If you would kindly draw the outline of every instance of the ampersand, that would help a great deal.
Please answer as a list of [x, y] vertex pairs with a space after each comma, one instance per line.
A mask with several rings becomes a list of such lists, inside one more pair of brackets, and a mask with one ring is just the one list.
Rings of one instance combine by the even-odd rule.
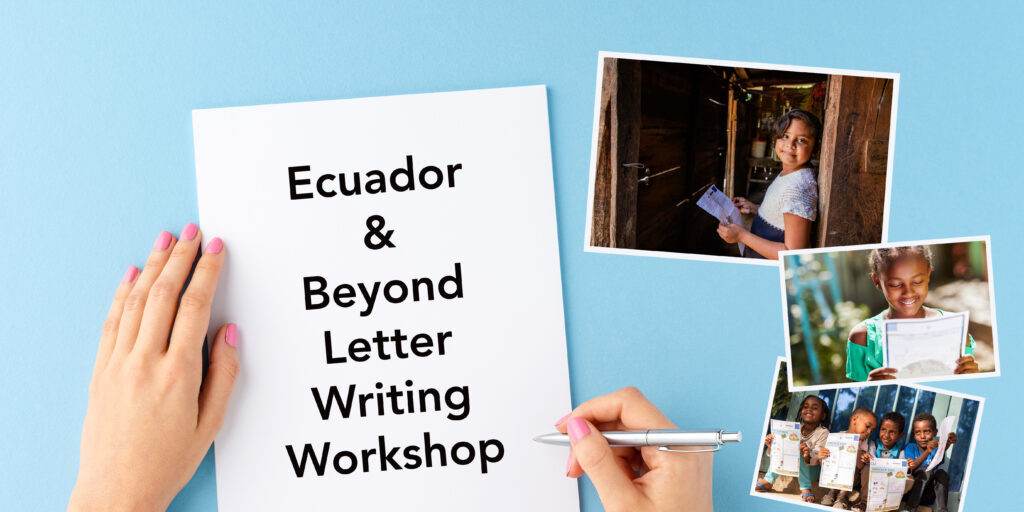
[[373, 215], [367, 218], [366, 225], [369, 231], [364, 238], [364, 242], [367, 247], [372, 250], [376, 250], [385, 247], [394, 248], [395, 246], [390, 240], [394, 230], [389, 230], [385, 233], [381, 231], [385, 223], [385, 219], [379, 215]]

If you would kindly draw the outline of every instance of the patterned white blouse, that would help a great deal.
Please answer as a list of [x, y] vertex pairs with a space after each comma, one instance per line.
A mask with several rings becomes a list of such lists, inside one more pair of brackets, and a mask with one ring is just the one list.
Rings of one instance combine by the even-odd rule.
[[782, 231], [785, 227], [783, 214], [788, 213], [796, 215], [811, 221], [816, 220], [818, 201], [818, 185], [813, 170], [809, 168], [804, 168], [776, 178], [769, 187], [757, 213], [770, 225]]

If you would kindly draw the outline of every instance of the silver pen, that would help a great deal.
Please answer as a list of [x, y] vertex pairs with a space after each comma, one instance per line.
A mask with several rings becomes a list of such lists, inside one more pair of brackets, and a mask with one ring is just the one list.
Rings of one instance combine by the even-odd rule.
[[[740, 442], [742, 438], [742, 432], [727, 432], [720, 430], [696, 430], [659, 429], [655, 430], [627, 431], [609, 431], [600, 433], [608, 440], [610, 446], [622, 447], [627, 446], [635, 447], [652, 446], [658, 446], [661, 451], [688, 453], [718, 451], [723, 444], [731, 442]], [[567, 435], [556, 432], [533, 437], [533, 440], [541, 443], [566, 446], [570, 445], [570, 440]], [[704, 447], [709, 448], [702, 450], [677, 450], [669, 448], [673, 446]]]

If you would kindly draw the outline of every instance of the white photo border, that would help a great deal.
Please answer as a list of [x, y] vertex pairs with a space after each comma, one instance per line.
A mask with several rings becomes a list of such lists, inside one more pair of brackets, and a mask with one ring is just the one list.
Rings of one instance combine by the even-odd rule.
[[792, 360], [789, 321], [788, 297], [786, 279], [785, 257], [793, 255], [846, 252], [871, 249], [917, 245], [934, 245], [981, 241], [985, 243], [986, 264], [988, 273], [989, 301], [991, 312], [993, 354], [995, 361], [995, 371], [989, 372], [939, 377], [924, 377], [887, 380], [883, 384], [897, 384], [946, 381], [999, 377], [1001, 373], [1000, 359], [998, 345], [998, 332], [996, 319], [995, 280], [993, 272], [991, 239], [989, 235], [885, 243], [825, 248], [805, 249], [779, 252], [779, 266], [783, 324], [785, 345], [785, 359], [790, 365], [790, 370], [787, 374], [787, 383], [791, 391], [806, 391], [864, 386], [863, 382], [838, 383], [804, 386], [795, 386], [793, 382]]
[[661, 251], [597, 247], [590, 244], [592, 231], [594, 191], [596, 175], [598, 132], [600, 120], [601, 93], [604, 58], [617, 58], [658, 62], [750, 68], [783, 71], [828, 74], [889, 79], [893, 79], [893, 95], [891, 112], [881, 241], [888, 242], [889, 213], [891, 205], [890, 201], [896, 134], [900, 73], [883, 72], [738, 61], [603, 51], [598, 51], [594, 111], [586, 216], [583, 248], [584, 252], [655, 257], [673, 259], [722, 262], [766, 266], [775, 265], [775, 261], [728, 256], [706, 255]]

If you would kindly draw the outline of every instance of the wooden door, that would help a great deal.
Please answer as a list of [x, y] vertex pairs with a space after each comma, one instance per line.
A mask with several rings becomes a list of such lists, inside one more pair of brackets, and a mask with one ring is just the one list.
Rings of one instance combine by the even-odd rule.
[[819, 210], [817, 241], [818, 247], [881, 243], [884, 217], [890, 125], [894, 84], [892, 79], [831, 75], [829, 79], [819, 171]]

